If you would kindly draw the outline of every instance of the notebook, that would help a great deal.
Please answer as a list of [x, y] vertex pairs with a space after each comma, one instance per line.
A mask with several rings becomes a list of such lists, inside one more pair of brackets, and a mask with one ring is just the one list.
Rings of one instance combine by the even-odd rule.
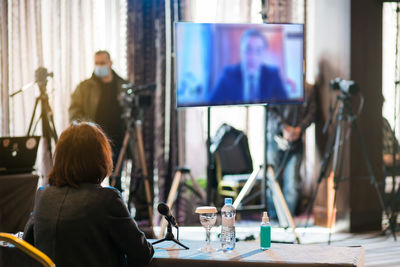
[[6, 174], [27, 173], [32, 172], [34, 164], [35, 164], [40, 136], [23, 136], [21, 137], [0, 137], [0, 174]]

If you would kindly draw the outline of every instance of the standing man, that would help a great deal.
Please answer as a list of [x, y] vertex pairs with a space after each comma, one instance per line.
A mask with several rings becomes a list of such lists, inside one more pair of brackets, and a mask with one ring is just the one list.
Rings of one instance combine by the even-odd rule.
[[[70, 122], [75, 120], [84, 121], [91, 121], [101, 126], [104, 131], [111, 140], [113, 151], [113, 161], [115, 166], [121, 149], [124, 135], [124, 123], [121, 117], [122, 113], [122, 109], [118, 99], [122, 84], [128, 83], [114, 72], [112, 68], [112, 63], [110, 55], [107, 51], [101, 50], [96, 52], [94, 58], [95, 68], [92, 77], [80, 83], [74, 92], [71, 97], [71, 103], [69, 109], [69, 118]], [[121, 178], [120, 175], [117, 179], [115, 187], [121, 191]]]
[[[284, 196], [290, 211], [293, 216], [297, 205], [300, 188], [300, 177], [299, 173], [302, 160], [303, 150], [303, 135], [306, 129], [311, 123], [315, 121], [316, 107], [316, 98], [314, 86], [306, 85], [305, 95], [305, 99], [304, 103], [283, 105], [275, 106], [269, 109], [267, 143], [268, 146], [267, 157], [268, 164], [274, 165], [274, 170], [277, 177], [280, 182]], [[276, 213], [273, 205], [271, 196], [268, 189], [268, 207], [271, 218], [276, 219]]]

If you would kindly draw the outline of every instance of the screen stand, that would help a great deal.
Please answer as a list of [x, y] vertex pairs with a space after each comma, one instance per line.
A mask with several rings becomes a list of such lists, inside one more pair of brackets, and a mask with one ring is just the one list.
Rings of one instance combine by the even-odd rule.
[[207, 107], [207, 139], [206, 143], [207, 149], [207, 189], [206, 187], [207, 195], [207, 204], [211, 206], [214, 201], [213, 192], [213, 178], [214, 168], [212, 160], [211, 151], [210, 153], [211, 139], [210, 133], [211, 123], [211, 107]]

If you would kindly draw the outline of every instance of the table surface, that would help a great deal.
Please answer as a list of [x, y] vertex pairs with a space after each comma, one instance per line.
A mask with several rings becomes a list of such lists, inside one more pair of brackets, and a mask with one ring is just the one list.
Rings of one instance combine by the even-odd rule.
[[[198, 250], [205, 242], [181, 240], [183, 243], [191, 248], [189, 250], [185, 250], [169, 241], [154, 245], [155, 251], [154, 258], [148, 267], [172, 266], [176, 267], [187, 266], [191, 267], [204, 266], [211, 267], [216, 266], [220, 267], [225, 266], [267, 266], [282, 267], [289, 266], [293, 267], [308, 266], [316, 267], [335, 266], [363, 266], [365, 253], [363, 247], [341, 247], [309, 245], [273, 244], [269, 250], [264, 251], [259, 248], [257, 242], [237, 242], [235, 250], [228, 252], [220, 251], [218, 242], [212, 242], [212, 246], [219, 250], [211, 253], [204, 253]], [[3, 260], [7, 260], [8, 265], [3, 266], [16, 266], [17, 261], [23, 263], [21, 266], [34, 266], [25, 264], [25, 263], [34, 261], [27, 257], [21, 262], [21, 253], [14, 248], [9, 248], [0, 246], [0, 266], [2, 266], [2, 254], [8, 254]]]
[[199, 248], [205, 245], [205, 242], [181, 240], [182, 243], [189, 246], [190, 250], [184, 250], [170, 241], [161, 243], [154, 245], [155, 252], [153, 263], [154, 266], [162, 266], [162, 264], [186, 265], [194, 266], [201, 263], [211, 265], [222, 266], [226, 264], [238, 266], [246, 264], [246, 266], [253, 265], [267, 265], [282, 266], [286, 265], [297, 266], [363, 266], [365, 252], [362, 247], [338, 247], [323, 245], [304, 245], [282, 244], [273, 243], [270, 249], [265, 251], [260, 248], [258, 242], [237, 242], [234, 250], [229, 252], [221, 251], [219, 242], [211, 242], [212, 247], [218, 250], [211, 253], [206, 253], [199, 251]]

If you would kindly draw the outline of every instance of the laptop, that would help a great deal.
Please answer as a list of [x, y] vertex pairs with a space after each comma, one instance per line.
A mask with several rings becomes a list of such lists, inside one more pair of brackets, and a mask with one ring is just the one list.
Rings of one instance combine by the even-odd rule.
[[27, 173], [32, 172], [34, 168], [33, 168], [36, 161], [38, 146], [40, 140], [40, 136], [24, 136], [20, 137], [0, 137], [0, 175], [10, 174]]

